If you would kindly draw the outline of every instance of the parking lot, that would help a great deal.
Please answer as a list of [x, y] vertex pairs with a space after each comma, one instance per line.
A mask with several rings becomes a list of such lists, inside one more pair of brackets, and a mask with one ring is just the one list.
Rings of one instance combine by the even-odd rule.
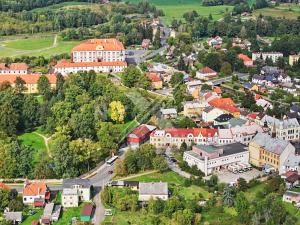
[[[247, 181], [252, 180], [250, 179], [256, 178], [259, 176], [263, 175], [263, 172], [253, 168], [253, 169], [246, 172], [240, 173], [235, 173], [237, 174], [227, 171], [221, 171], [216, 174], [218, 177], [220, 182], [227, 183], [229, 183], [236, 182], [238, 178], [243, 178]], [[205, 178], [208, 179], [209, 179], [210, 176], [209, 176]]]

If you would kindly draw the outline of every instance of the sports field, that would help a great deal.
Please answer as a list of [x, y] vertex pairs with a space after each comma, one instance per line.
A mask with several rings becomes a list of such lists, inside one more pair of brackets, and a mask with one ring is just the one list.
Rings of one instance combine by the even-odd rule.
[[[220, 6], [209, 6], [211, 7], [202, 6], [201, 0], [148, 0], [149, 3], [153, 4], [164, 11], [165, 15], [163, 19], [165, 23], [170, 24], [173, 19], [183, 19], [182, 16], [185, 12], [188, 12], [193, 10], [197, 11], [199, 15], [204, 16], [209, 16], [211, 13], [214, 20], [218, 20], [223, 17], [224, 13], [226, 13], [226, 10], [231, 11], [233, 7], [233, 6], [222, 5]], [[129, 0], [129, 2], [133, 3], [137, 3], [143, 1], [141, 0]]]
[[283, 18], [284, 17], [287, 19], [298, 19], [296, 18], [300, 16], [300, 6], [296, 4], [282, 4], [273, 8], [266, 8], [255, 10], [253, 14], [256, 16], [258, 16], [261, 14], [264, 16], [279, 17]]
[[14, 37], [10, 40], [0, 41], [0, 57], [16, 57], [24, 55], [33, 56], [39, 56], [41, 55], [47, 58], [54, 55], [65, 53], [69, 53], [74, 46], [80, 42], [78, 41], [62, 41], [57, 35], [52, 34], [44, 36], [36, 37]]

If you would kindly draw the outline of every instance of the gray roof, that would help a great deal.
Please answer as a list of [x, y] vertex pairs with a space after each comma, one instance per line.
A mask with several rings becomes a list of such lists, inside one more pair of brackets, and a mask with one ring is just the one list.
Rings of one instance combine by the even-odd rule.
[[290, 143], [288, 141], [279, 139], [273, 138], [269, 135], [265, 133], [259, 133], [253, 138], [252, 142], [254, 142], [265, 149], [266, 150], [270, 152], [272, 152], [276, 154], [281, 154], [286, 148]]
[[266, 115], [262, 118], [261, 123], [267, 122], [267, 125], [273, 127], [275, 125], [276, 128], [285, 129], [294, 127], [298, 127], [299, 125], [299, 124], [296, 118], [280, 120], [276, 118]]
[[73, 188], [74, 185], [79, 185], [86, 188], [90, 188], [91, 186], [91, 184], [90, 180], [86, 179], [75, 178], [73, 179], [64, 179], [63, 182], [63, 188]]
[[6, 220], [13, 221], [17, 221], [21, 222], [22, 220], [22, 212], [6, 212], [5, 215], [4, 214]]
[[52, 214], [54, 207], [54, 203], [49, 203], [47, 204], [46, 205], [44, 209], [43, 216], [44, 217], [50, 217]]
[[[202, 150], [207, 151], [205, 152], [211, 153], [219, 149], [223, 149], [223, 154], [219, 157], [235, 154], [242, 152], [248, 151], [246, 147], [246, 145], [239, 143], [231, 143], [233, 144], [221, 145], [223, 146], [205, 145], [198, 145], [194, 147], [198, 147]], [[202, 156], [201, 158], [203, 158]]]
[[228, 121], [231, 127], [241, 126], [245, 124], [247, 121], [239, 118], [232, 118]]
[[161, 109], [161, 113], [164, 115], [173, 114], [177, 114], [177, 110], [174, 108], [170, 108], [166, 109]]
[[77, 195], [78, 193], [76, 189], [68, 188], [64, 188], [62, 194], [65, 195]]
[[168, 183], [164, 182], [157, 182], [145, 183], [141, 182], [140, 184], [139, 182], [139, 195], [168, 195]]

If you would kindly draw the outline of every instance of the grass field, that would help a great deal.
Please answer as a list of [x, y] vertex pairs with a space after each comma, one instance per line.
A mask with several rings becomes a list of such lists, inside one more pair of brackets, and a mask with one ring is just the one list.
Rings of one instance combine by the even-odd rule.
[[300, 6], [299, 6], [295, 4], [282, 4], [273, 8], [266, 8], [255, 10], [253, 14], [256, 16], [258, 16], [261, 14], [264, 16], [279, 17], [283, 18], [284, 17], [288, 19], [297, 19], [298, 16], [300, 16]]
[[43, 210], [41, 209], [35, 209], [36, 212], [37, 213], [31, 216], [25, 216], [25, 218], [23, 222], [22, 221], [21, 225], [31, 225], [33, 220], [39, 220], [43, 212]]
[[[231, 11], [233, 7], [234, 6], [221, 5], [223, 6], [214, 6], [208, 7], [202, 6], [201, 0], [149, 0], [148, 2], [153, 4], [164, 11], [165, 15], [163, 19], [166, 24], [170, 24], [173, 19], [183, 19], [182, 17], [185, 12], [188, 12], [193, 10], [197, 11], [199, 15], [208, 17], [211, 13], [214, 20], [216, 20], [221, 19], [226, 11], [226, 10]], [[137, 3], [141, 1], [142, 0], [129, 0], [129, 2], [133, 3]]]
[[46, 147], [45, 144], [44, 139], [35, 133], [31, 132], [33, 133], [25, 133], [19, 136], [18, 139], [21, 143], [23, 145], [31, 146], [35, 151], [33, 155], [34, 161], [35, 162], [37, 162], [40, 154], [39, 153], [43, 151], [46, 151]]
[[0, 41], [0, 57], [16, 57], [24, 55], [33, 56], [43, 56], [47, 58], [54, 55], [65, 53], [69, 53], [73, 47], [79, 43], [79, 41], [62, 41], [58, 36], [56, 45], [54, 45], [55, 34], [48, 35], [39, 37], [28, 37], [30, 38], [22, 37], [13, 37], [12, 40], [8, 40]]
[[91, 5], [92, 4], [85, 2], [81, 2], [72, 1], [68, 2], [65, 2], [57, 4], [52, 5], [45, 7], [40, 8], [36, 8], [30, 11], [33, 12], [43, 12], [51, 10], [56, 10], [66, 8], [74, 7], [78, 7], [82, 6], [82, 7], [87, 5]]

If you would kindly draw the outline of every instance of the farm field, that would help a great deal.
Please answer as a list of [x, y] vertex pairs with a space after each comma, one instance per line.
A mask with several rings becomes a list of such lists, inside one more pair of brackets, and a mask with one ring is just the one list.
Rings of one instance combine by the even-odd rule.
[[[231, 11], [233, 8], [233, 6], [224, 5], [218, 6], [214, 6], [208, 7], [202, 6], [201, 0], [163, 0], [165, 1], [157, 0], [149, 0], [148, 2], [153, 4], [164, 11], [165, 15], [163, 19], [166, 24], [170, 24], [171, 23], [173, 19], [183, 19], [182, 17], [185, 12], [190, 12], [188, 11], [196, 10], [200, 16], [209, 16], [211, 13], [214, 20], [218, 20], [223, 17], [224, 13], [226, 13], [226, 10]], [[129, 0], [129, 2], [133, 3], [137, 3], [141, 1], [142, 0]]]
[[0, 57], [16, 57], [24, 55], [31, 56], [43, 56], [47, 58], [54, 55], [65, 53], [69, 53], [73, 47], [79, 43], [79, 41], [64, 41], [57, 37], [56, 39], [54, 34], [45, 36], [37, 37], [31, 37], [27, 38], [21, 37], [16, 37], [15, 39], [9, 40], [0, 41]]
[[258, 16], [261, 14], [264, 16], [279, 17], [283, 18], [284, 17], [287, 19], [298, 19], [296, 18], [300, 16], [300, 6], [299, 6], [295, 4], [282, 4], [273, 8], [266, 8], [255, 10], [253, 14], [255, 15], [253, 16]]

